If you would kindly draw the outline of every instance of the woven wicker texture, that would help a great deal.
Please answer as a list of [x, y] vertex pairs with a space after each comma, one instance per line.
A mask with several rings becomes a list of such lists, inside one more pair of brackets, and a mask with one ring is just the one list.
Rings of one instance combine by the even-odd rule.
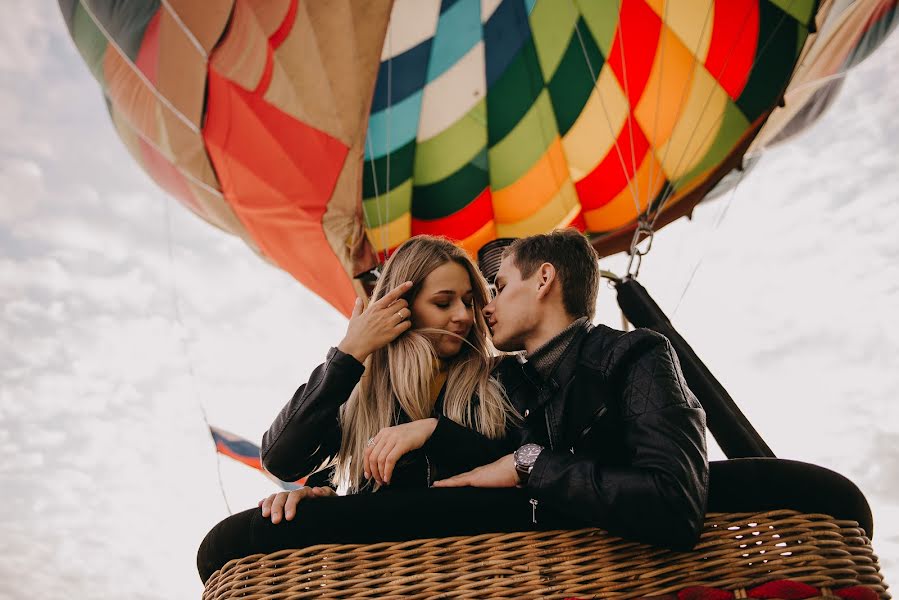
[[838, 521], [826, 515], [783, 510], [760, 513], [708, 513], [700, 543], [691, 552], [676, 552], [623, 540], [596, 529], [480, 535], [372, 544], [320, 545], [231, 560], [208, 580], [202, 599], [369, 598], [635, 598], [673, 593], [693, 585], [739, 591], [771, 580], [790, 579], [828, 590], [821, 596], [830, 596], [829, 590], [858, 585], [868, 586], [883, 600], [890, 598], [868, 538], [855, 521]]

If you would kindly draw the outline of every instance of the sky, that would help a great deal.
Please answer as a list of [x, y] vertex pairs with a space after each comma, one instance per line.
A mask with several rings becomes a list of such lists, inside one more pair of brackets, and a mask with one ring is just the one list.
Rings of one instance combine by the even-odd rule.
[[[250, 507], [275, 489], [265, 477], [214, 453], [206, 422], [258, 441], [280, 408], [343, 334], [347, 321], [327, 304], [255, 256], [241, 242], [210, 227], [166, 197], [132, 161], [109, 123], [100, 93], [70, 41], [54, 1], [2, 0], [0, 7], [0, 336], [0, 500], [0, 598], [121, 598], [198, 597], [202, 589], [194, 567], [196, 549], [206, 532], [229, 513]], [[779, 456], [819, 464], [850, 477], [866, 495], [876, 517], [874, 544], [888, 582], [899, 578], [899, 407], [893, 397], [899, 384], [899, 174], [899, 36], [895, 35], [850, 76], [838, 101], [812, 131], [769, 151], [733, 192], [659, 233], [639, 277]], [[621, 326], [613, 290], [602, 286], [598, 322]], [[602, 260], [602, 267], [622, 274], [626, 261], [620, 256]]]

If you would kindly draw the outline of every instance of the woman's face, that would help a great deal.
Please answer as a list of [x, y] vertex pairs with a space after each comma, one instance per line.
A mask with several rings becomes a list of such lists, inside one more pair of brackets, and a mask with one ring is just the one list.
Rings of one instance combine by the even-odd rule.
[[459, 352], [474, 323], [472, 286], [467, 270], [456, 262], [447, 262], [432, 271], [424, 280], [421, 288], [410, 308], [413, 328], [430, 328], [446, 330], [459, 336], [441, 335], [436, 339], [436, 353], [441, 358], [451, 358]]

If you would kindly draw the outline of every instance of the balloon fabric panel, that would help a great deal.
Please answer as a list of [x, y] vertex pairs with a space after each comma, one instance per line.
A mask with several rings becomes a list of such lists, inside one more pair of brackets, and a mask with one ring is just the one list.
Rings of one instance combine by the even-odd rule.
[[[504, 0], [490, 3], [440, 2], [440, 10], [411, 25], [418, 29], [417, 43], [398, 53], [389, 53], [391, 30], [386, 36], [368, 134], [363, 200], [370, 241], [383, 254], [416, 233], [440, 233], [455, 239], [471, 252], [494, 236], [521, 236], [575, 223], [596, 238], [630, 231], [641, 214], [673, 206], [703, 184], [755, 129], [786, 88], [817, 3], [745, 0], [693, 2], [688, 6], [660, 0], [625, 0], [615, 3]], [[393, 8], [392, 30], [406, 25], [400, 3]]]
[[863, 30], [857, 35], [857, 40], [842, 65], [842, 69], [846, 70], [858, 64], [870, 55], [883, 40], [899, 23], [899, 1], [895, 0], [880, 1], [878, 6], [873, 10], [864, 26]]

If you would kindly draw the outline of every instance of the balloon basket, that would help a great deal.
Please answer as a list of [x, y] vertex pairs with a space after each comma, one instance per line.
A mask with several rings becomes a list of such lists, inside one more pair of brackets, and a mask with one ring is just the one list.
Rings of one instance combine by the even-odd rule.
[[423, 539], [401, 542], [367, 544], [321, 545], [249, 556], [228, 562], [208, 579], [203, 600], [282, 598], [626, 598], [663, 597], [685, 599], [776, 598], [838, 598], [858, 600], [888, 600], [890, 596], [868, 538], [858, 522], [790, 510], [775, 510], [758, 513], [708, 513], [699, 543], [691, 551], [679, 552], [623, 540], [598, 529], [565, 530]]

